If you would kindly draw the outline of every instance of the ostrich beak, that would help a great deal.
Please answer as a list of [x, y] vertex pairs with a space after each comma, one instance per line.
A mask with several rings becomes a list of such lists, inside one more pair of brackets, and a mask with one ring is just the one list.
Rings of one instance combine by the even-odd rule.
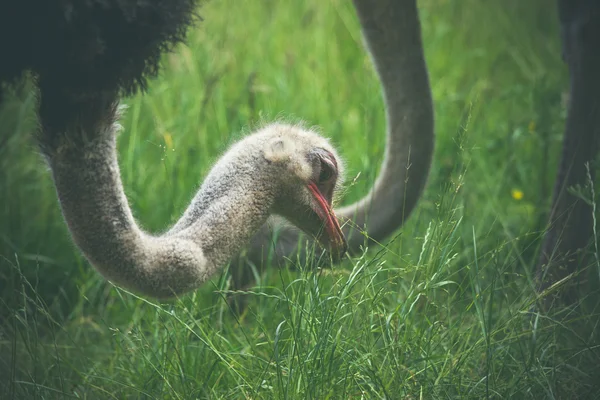
[[307, 185], [309, 190], [315, 198], [317, 206], [315, 210], [318, 216], [320, 217], [324, 224], [327, 235], [327, 238], [319, 237], [319, 241], [324, 245], [329, 248], [333, 256], [340, 259], [345, 253], [347, 249], [347, 243], [331, 204], [331, 200], [327, 200], [318, 187], [314, 182], [311, 182]]

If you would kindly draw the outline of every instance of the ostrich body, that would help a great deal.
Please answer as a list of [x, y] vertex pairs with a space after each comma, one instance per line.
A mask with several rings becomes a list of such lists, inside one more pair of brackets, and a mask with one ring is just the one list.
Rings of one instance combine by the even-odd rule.
[[[83, 114], [76, 124], [67, 128], [72, 136], [59, 135], [58, 145], [52, 148], [46, 147], [46, 156], [51, 169], [64, 216], [75, 242], [89, 260], [104, 276], [118, 284], [144, 294], [160, 298], [181, 294], [197, 287], [208, 279], [236, 253], [266, 221], [270, 214], [278, 214], [288, 219], [306, 232], [316, 237], [336, 255], [345, 252], [345, 241], [338, 222], [330, 207], [340, 171], [338, 158], [335, 151], [325, 139], [314, 133], [294, 126], [277, 124], [270, 125], [238, 142], [215, 164], [181, 219], [167, 232], [160, 236], [152, 236], [138, 227], [134, 220], [122, 187], [116, 153], [117, 114], [115, 104], [108, 103], [101, 119], [90, 126], [90, 117]], [[82, 137], [73, 144], [73, 132], [97, 132], [90, 141]]]

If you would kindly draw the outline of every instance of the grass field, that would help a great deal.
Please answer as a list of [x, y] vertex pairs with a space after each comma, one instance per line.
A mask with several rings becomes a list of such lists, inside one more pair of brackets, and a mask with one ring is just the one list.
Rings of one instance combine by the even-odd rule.
[[[58, 207], [50, 176], [34, 146], [33, 95], [26, 91], [10, 99], [0, 111], [0, 399], [84, 398], [89, 399], [155, 399], [238, 398], [267, 399], [598, 398], [600, 394], [599, 293], [587, 292], [578, 307], [556, 310], [551, 314], [530, 314], [536, 300], [533, 272], [548, 210], [565, 117], [566, 69], [561, 60], [555, 9], [541, 7], [546, 1], [421, 0], [421, 18], [436, 112], [436, 152], [427, 190], [409, 222], [392, 239], [329, 270], [270, 268], [250, 292], [246, 310], [234, 314], [225, 299], [231, 280], [227, 269], [199, 290], [172, 302], [155, 302], [114, 287], [93, 270], [72, 244]], [[343, 0], [213, 0], [201, 9], [205, 21], [189, 33], [189, 44], [164, 57], [164, 70], [145, 95], [129, 98], [119, 148], [124, 185], [136, 218], [148, 231], [162, 231], [179, 217], [210, 167], [229, 144], [263, 122], [281, 118], [320, 126], [346, 160], [349, 182], [343, 202], [351, 202], [366, 193], [377, 174], [383, 152], [385, 125], [380, 87], [361, 42], [359, 26], [350, 2]]]

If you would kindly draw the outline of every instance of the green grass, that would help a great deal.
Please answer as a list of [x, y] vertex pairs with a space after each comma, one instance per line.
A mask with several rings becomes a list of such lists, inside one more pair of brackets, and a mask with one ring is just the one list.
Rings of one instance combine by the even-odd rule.
[[[299, 265], [296, 270], [270, 268], [249, 293], [247, 309], [236, 315], [224, 301], [231, 284], [228, 269], [202, 288], [174, 302], [161, 303], [144, 299], [110, 285], [93, 271], [73, 245], [61, 217], [49, 174], [34, 146], [33, 96], [25, 92], [8, 101], [0, 112], [0, 321], [0, 398], [175, 399], [214, 398], [385, 399], [476, 398], [592, 398], [600, 396], [599, 299], [597, 291], [586, 291], [579, 306], [531, 316], [535, 300], [533, 269], [548, 210], [565, 115], [561, 97], [567, 83], [553, 9], [542, 8], [543, 1], [424, 0], [419, 3], [436, 112], [436, 154], [427, 190], [409, 222], [389, 241], [326, 271]], [[361, 44], [359, 27], [350, 2], [342, 0], [265, 1], [213, 0], [201, 10], [205, 21], [189, 35], [189, 44], [164, 58], [164, 71], [144, 96], [129, 97], [119, 147], [124, 185], [136, 217], [147, 230], [162, 231], [180, 216], [211, 164], [233, 141], [265, 121], [283, 118], [320, 126], [339, 148], [347, 163], [349, 182], [360, 173], [354, 185], [348, 185], [344, 203], [360, 198], [374, 181], [383, 153], [384, 114], [378, 82]], [[524, 193], [518, 201], [511, 194], [514, 189]]]

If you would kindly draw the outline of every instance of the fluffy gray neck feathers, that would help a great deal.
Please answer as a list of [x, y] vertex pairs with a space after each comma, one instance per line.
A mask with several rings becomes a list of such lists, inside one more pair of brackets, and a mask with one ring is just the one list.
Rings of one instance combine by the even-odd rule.
[[[260, 156], [260, 142], [245, 143], [243, 155], [234, 148], [216, 165], [180, 221], [169, 231], [161, 236], [153, 236], [142, 231], [135, 222], [124, 193], [117, 161], [115, 116], [109, 112], [96, 137], [74, 146], [65, 139], [48, 157], [64, 216], [75, 241], [92, 264], [108, 279], [131, 290], [156, 297], [168, 297], [194, 289], [211, 277], [217, 269], [227, 262], [265, 221], [269, 214], [275, 194], [269, 184], [268, 171], [260, 168], [267, 163]], [[235, 170], [226, 159], [238, 157]], [[255, 179], [257, 175], [264, 179]]]

